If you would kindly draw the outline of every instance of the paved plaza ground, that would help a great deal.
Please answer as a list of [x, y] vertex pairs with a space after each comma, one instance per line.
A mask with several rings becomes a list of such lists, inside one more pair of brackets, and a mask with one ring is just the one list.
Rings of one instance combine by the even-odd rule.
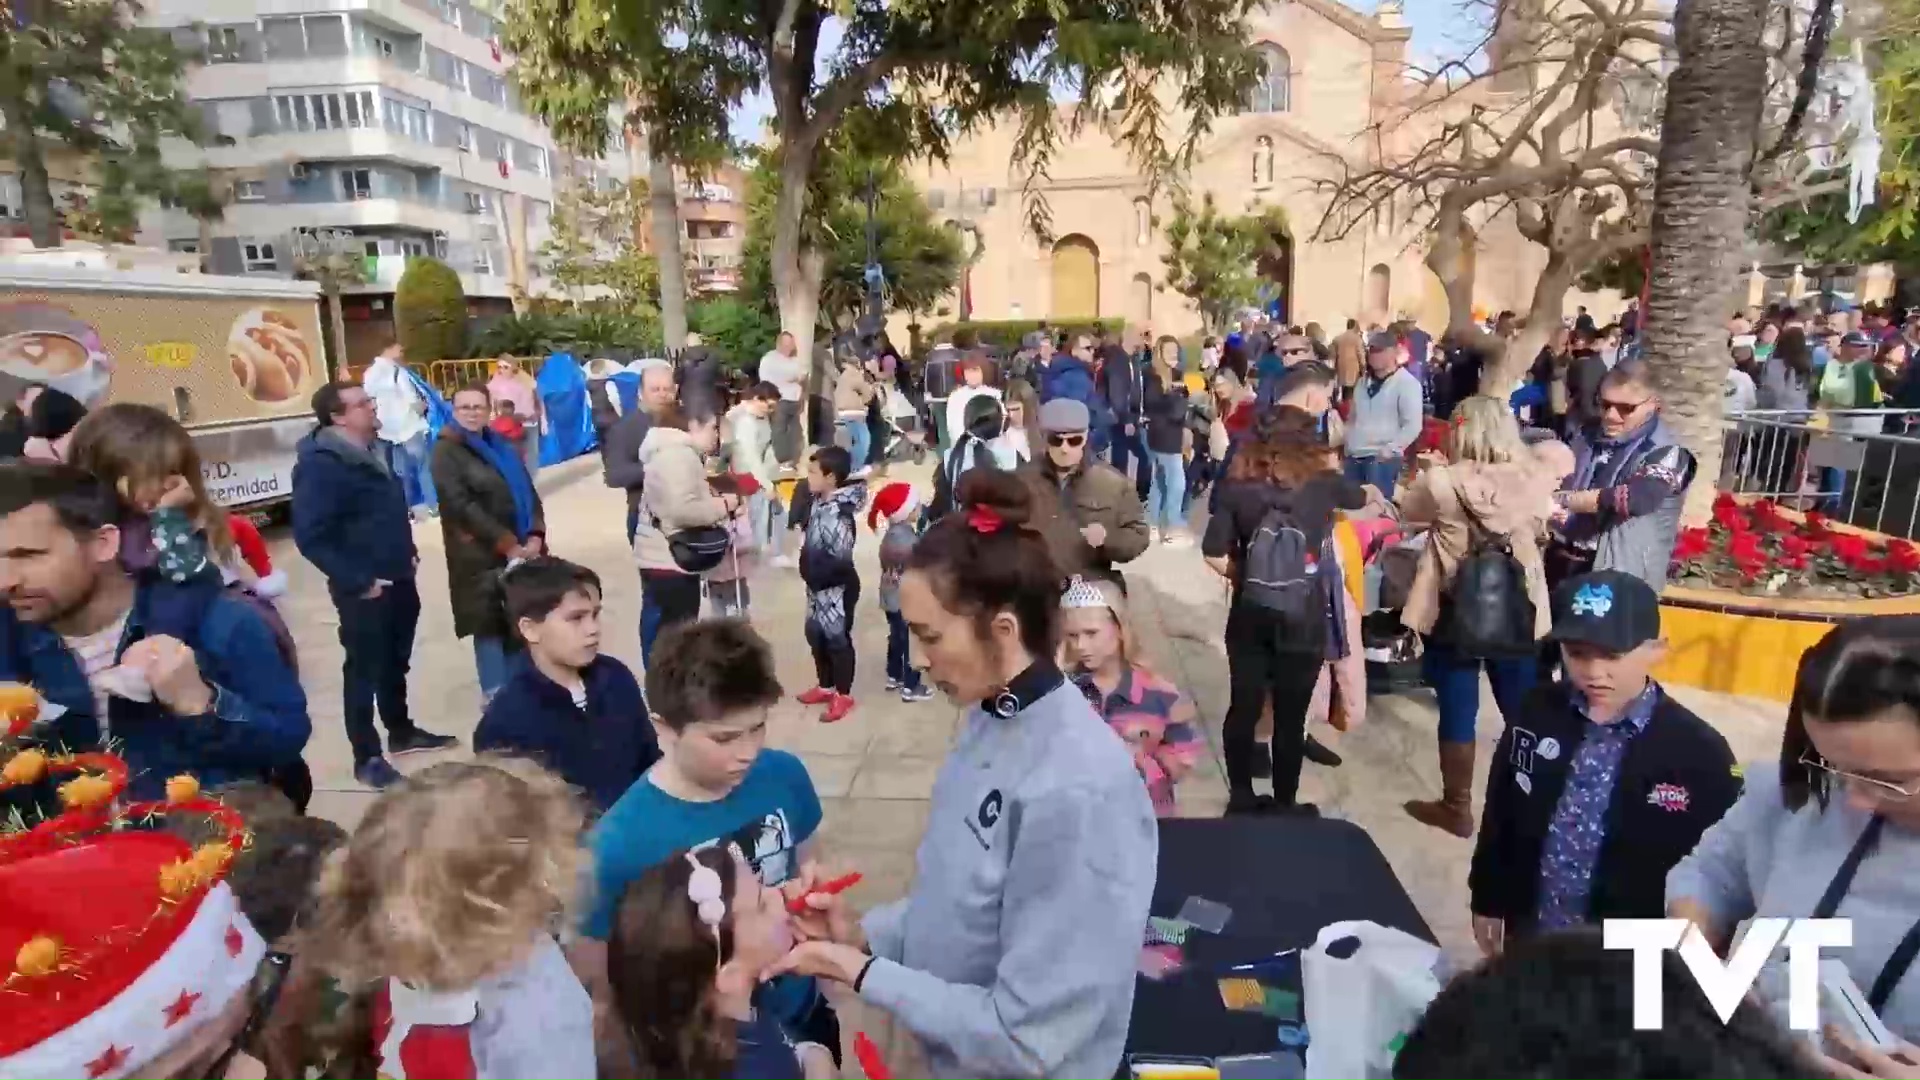
[[[861, 707], [831, 727], [789, 700], [774, 711], [769, 742], [802, 756], [825, 803], [824, 848], [830, 859], [858, 868], [866, 878], [851, 895], [862, 906], [904, 894], [909, 884], [934, 776], [952, 737], [958, 711], [943, 700], [909, 705], [882, 691], [885, 625], [869, 587], [855, 622], [860, 661], [855, 693]], [[1373, 836], [1444, 945], [1463, 959], [1471, 948], [1465, 889], [1471, 844], [1414, 823], [1400, 810], [1403, 800], [1439, 791], [1433, 740], [1437, 717], [1430, 692], [1372, 699], [1365, 722], [1349, 733], [1316, 732], [1347, 758], [1339, 770], [1307, 765], [1301, 797], [1362, 826]], [[1225, 807], [1226, 791], [1220, 756], [1220, 725], [1227, 703], [1227, 668], [1221, 641], [1226, 595], [1194, 547], [1158, 547], [1125, 568], [1147, 657], [1196, 698], [1210, 751], [1179, 791], [1183, 814], [1214, 817]], [[292, 580], [282, 608], [296, 637], [315, 731], [307, 753], [318, 786], [313, 811], [351, 828], [374, 796], [351, 778], [351, 757], [341, 720], [341, 656], [335, 615], [322, 580], [284, 532], [275, 539], [274, 558]], [[553, 552], [596, 569], [606, 584], [603, 649], [638, 670], [639, 584], [624, 536], [624, 495], [602, 485], [597, 460], [581, 460], [547, 469], [541, 478]], [[469, 643], [453, 638], [439, 522], [417, 524], [423, 614], [412, 666], [411, 700], [417, 721], [432, 730], [471, 739], [481, 702]], [[796, 572], [766, 569], [753, 581], [753, 621], [774, 644], [782, 682], [792, 692], [813, 685], [811, 660], [802, 637], [803, 589]], [[1784, 709], [1776, 704], [1680, 689], [1674, 695], [1719, 727], [1743, 761], [1776, 754]], [[1481, 777], [1500, 724], [1489, 693], [1483, 689]], [[877, 579], [877, 538], [862, 528], [857, 561], [864, 579]], [[414, 755], [394, 762], [405, 772], [447, 755]], [[926, 469], [895, 473], [924, 483]]]

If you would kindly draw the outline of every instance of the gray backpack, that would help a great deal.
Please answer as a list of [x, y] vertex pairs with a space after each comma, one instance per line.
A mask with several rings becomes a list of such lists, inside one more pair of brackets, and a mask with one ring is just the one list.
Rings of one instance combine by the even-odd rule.
[[1327, 577], [1336, 565], [1329, 534], [1317, 548], [1309, 543], [1303, 530], [1294, 524], [1285, 507], [1267, 509], [1248, 545], [1244, 561], [1240, 602], [1272, 614], [1283, 636], [1303, 645], [1324, 640], [1327, 615]]

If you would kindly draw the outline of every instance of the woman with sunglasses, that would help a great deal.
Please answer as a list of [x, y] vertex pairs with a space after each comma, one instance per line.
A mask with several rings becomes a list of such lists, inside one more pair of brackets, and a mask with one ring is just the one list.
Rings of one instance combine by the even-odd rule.
[[[1920, 1038], [1920, 975], [1910, 970], [1920, 946], [1920, 746], [1920, 618], [1892, 617], [1842, 622], [1802, 657], [1777, 764], [1749, 767], [1742, 797], [1667, 878], [1668, 914], [1691, 921], [1716, 948], [1724, 950], [1738, 924], [1753, 917], [1839, 918], [1851, 921], [1852, 947], [1823, 950], [1823, 955], [1839, 959], [1891, 1032], [1906, 1040]], [[1784, 1003], [1787, 981], [1784, 951], [1771, 960], [1757, 987], [1764, 998]]]

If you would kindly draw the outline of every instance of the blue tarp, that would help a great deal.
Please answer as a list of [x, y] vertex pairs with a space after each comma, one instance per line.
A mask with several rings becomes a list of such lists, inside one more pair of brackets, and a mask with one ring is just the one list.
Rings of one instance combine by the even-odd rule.
[[425, 378], [411, 368], [404, 368], [414, 388], [427, 403], [426, 417], [431, 438], [436, 439], [444, 426], [452, 421], [452, 412], [450, 404]]
[[541, 439], [540, 462], [542, 466], [560, 463], [595, 450], [597, 440], [588, 405], [585, 371], [571, 353], [560, 352], [549, 356], [537, 374], [536, 387], [543, 404], [547, 423]]
[[619, 415], [626, 416], [639, 407], [641, 381], [640, 376], [634, 372], [622, 369], [607, 378], [618, 395]]

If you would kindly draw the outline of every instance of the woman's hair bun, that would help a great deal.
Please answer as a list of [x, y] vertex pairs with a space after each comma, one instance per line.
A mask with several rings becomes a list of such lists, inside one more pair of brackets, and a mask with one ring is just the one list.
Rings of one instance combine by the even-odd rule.
[[1013, 472], [992, 468], [976, 467], [962, 476], [956, 492], [956, 501], [965, 509], [983, 508], [992, 511], [1008, 526], [1017, 528], [1029, 525], [1034, 515], [1033, 499], [1028, 485]]

